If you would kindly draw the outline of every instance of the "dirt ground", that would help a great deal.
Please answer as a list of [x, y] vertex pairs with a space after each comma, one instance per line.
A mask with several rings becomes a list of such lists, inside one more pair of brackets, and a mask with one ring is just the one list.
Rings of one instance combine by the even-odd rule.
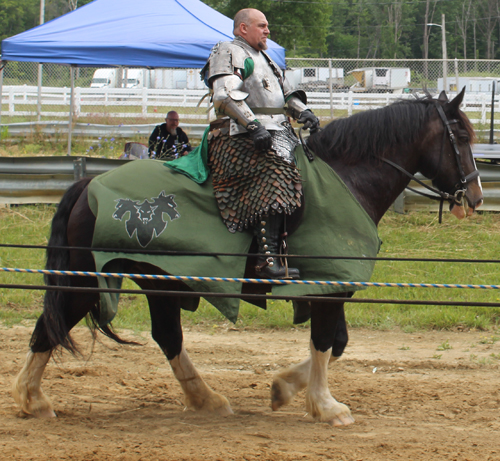
[[90, 334], [83, 328], [76, 330], [75, 336], [82, 345], [88, 344], [85, 359], [75, 359], [68, 354], [48, 365], [43, 385], [59, 417], [47, 421], [21, 415], [10, 395], [10, 384], [24, 362], [31, 328], [19, 326], [12, 328], [0, 328], [0, 459], [11, 460], [286, 460], [312, 459], [357, 460], [500, 460], [500, 334], [480, 332], [436, 332], [414, 333], [351, 330], [349, 345], [342, 359], [330, 368], [330, 387], [336, 399], [350, 406], [356, 424], [343, 428], [333, 428], [323, 423], [315, 423], [305, 412], [304, 392], [300, 393], [292, 404], [277, 412], [272, 412], [269, 399], [272, 377], [278, 369], [307, 357], [308, 332], [304, 330], [253, 332], [219, 328], [215, 331], [192, 329], [185, 331], [186, 349], [210, 386], [228, 398], [236, 414], [229, 417], [215, 417], [184, 411], [181, 392], [163, 355], [148, 334], [140, 338], [144, 346], [120, 346], [103, 337], [90, 357]]

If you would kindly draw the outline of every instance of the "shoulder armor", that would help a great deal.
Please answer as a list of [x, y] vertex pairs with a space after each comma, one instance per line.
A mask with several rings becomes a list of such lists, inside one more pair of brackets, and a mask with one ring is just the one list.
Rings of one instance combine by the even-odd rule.
[[285, 98], [285, 101], [287, 101], [293, 96], [297, 97], [303, 104], [307, 104], [307, 96], [304, 90], [295, 88], [291, 85], [289, 80], [285, 77], [284, 80], [283, 86], [283, 90]]
[[244, 69], [245, 65], [245, 60], [250, 56], [246, 50], [233, 42], [218, 42], [213, 48], [207, 62], [201, 72], [202, 78], [207, 83], [215, 77], [222, 75], [233, 75], [236, 69]]

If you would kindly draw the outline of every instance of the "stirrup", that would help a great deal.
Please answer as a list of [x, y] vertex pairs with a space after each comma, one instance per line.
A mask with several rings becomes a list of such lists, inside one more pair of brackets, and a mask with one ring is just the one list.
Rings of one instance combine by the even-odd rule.
[[[276, 262], [274, 257], [266, 257], [263, 262], [259, 263], [255, 266], [255, 270], [259, 276], [260, 273], [262, 278], [276, 279], [283, 280], [293, 280], [300, 279], [300, 273], [298, 269], [294, 268], [289, 268], [285, 257], [285, 265], [277, 264], [276, 269], [273, 269]], [[262, 255], [259, 256], [262, 258]]]

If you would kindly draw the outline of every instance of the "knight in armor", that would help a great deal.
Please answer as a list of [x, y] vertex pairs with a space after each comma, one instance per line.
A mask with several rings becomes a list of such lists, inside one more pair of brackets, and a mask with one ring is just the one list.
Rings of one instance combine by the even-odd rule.
[[269, 30], [265, 15], [258, 10], [249, 8], [238, 11], [234, 19], [234, 40], [230, 42], [221, 42], [215, 45], [202, 72], [202, 77], [210, 88], [217, 119], [211, 123], [208, 139], [208, 164], [211, 171], [215, 195], [222, 218], [230, 233], [252, 228], [258, 244], [257, 274], [263, 278], [299, 278], [299, 269], [286, 267], [279, 258], [268, 256], [280, 252], [285, 217], [301, 206], [302, 187], [300, 175], [295, 163], [294, 151], [299, 142], [290, 122], [290, 116], [314, 132], [319, 128], [319, 119], [308, 109], [305, 92], [292, 88], [279, 67], [266, 53]]

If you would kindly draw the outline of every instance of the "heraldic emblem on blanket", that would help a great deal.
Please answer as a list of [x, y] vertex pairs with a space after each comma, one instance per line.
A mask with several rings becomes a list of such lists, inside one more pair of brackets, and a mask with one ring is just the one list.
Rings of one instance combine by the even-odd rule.
[[131, 212], [128, 218], [125, 222], [125, 228], [130, 238], [133, 238], [134, 232], [140, 245], [144, 248], [152, 241], [154, 237], [161, 235], [167, 226], [168, 222], [163, 219], [163, 213], [165, 213], [173, 220], [179, 218], [180, 216], [176, 209], [175, 195], [166, 195], [163, 190], [157, 197], [153, 197], [150, 201], [146, 199], [142, 202], [133, 200], [126, 198], [121, 198], [116, 200], [115, 210], [112, 216], [114, 219], [122, 221], [126, 213]]

